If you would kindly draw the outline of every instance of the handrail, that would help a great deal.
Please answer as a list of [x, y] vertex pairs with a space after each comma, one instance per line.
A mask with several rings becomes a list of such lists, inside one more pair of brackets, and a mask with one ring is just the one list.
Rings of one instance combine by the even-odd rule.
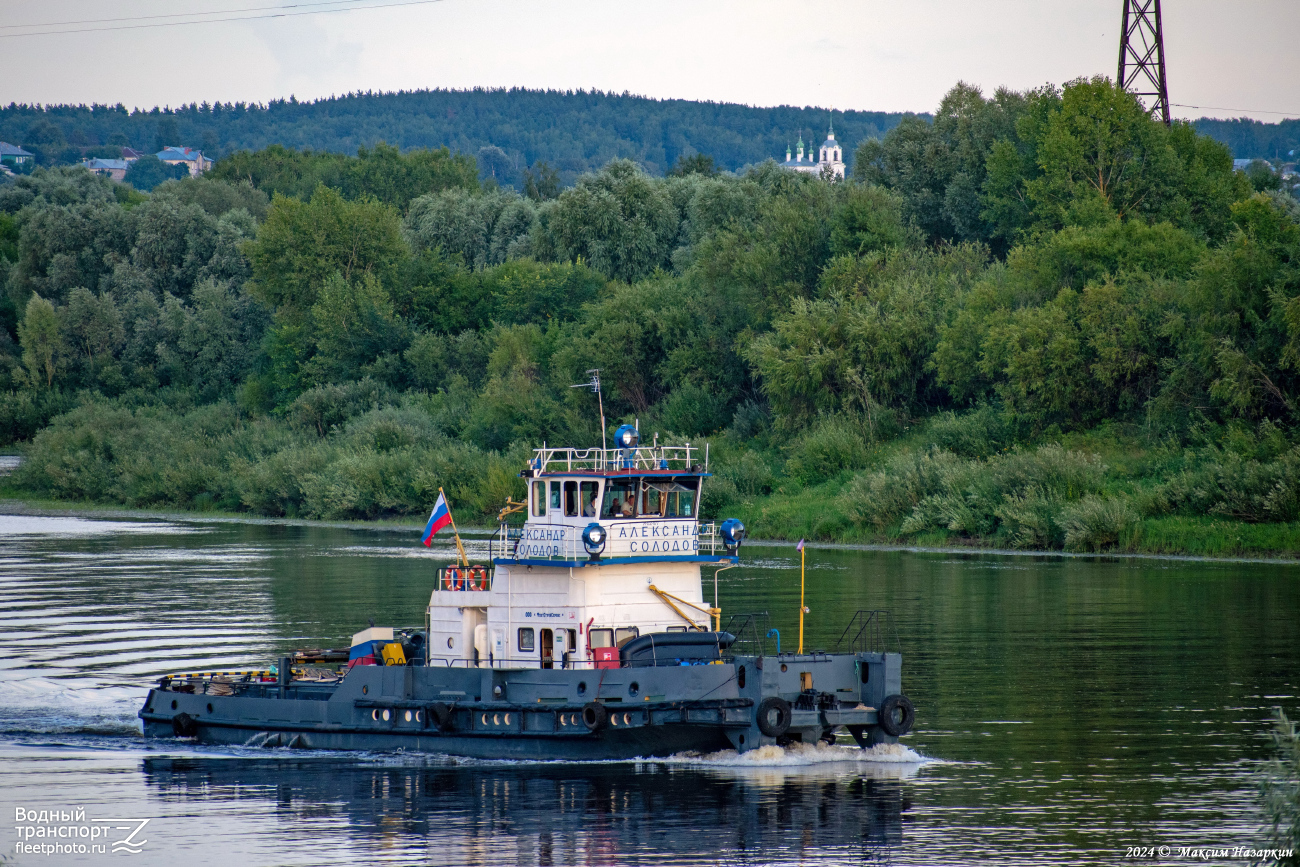
[[683, 446], [650, 445], [629, 449], [617, 449], [557, 447], [542, 447], [534, 450], [534, 456], [529, 465], [531, 469], [542, 472], [559, 471], [592, 471], [603, 472], [625, 470], [674, 470], [684, 472], [707, 472], [708, 466], [707, 448], [703, 465], [692, 462], [699, 459], [700, 448], [687, 444]]
[[[896, 648], [901, 652], [901, 645], [891, 611], [886, 609], [860, 609], [854, 615], [836, 643], [837, 652], [847, 643], [847, 649], [852, 652], [857, 651], [884, 652], [892, 630]], [[847, 637], [856, 624], [857, 630], [851, 639]]]
[[[590, 561], [591, 557], [581, 539], [580, 528], [571, 524], [543, 525], [573, 529], [573, 533], [566, 533], [564, 539], [549, 539], [540, 545], [550, 553], [542, 554], [531, 553], [521, 557], [519, 552], [520, 542], [524, 540], [524, 526], [513, 526], [501, 523], [498, 531], [489, 541], [489, 555], [492, 560], [502, 559], [549, 560], [560, 562]], [[696, 520], [695, 539], [697, 543], [694, 553], [701, 555], [716, 556], [720, 547], [725, 548], [721, 541], [718, 524], [714, 522], [700, 522]], [[649, 561], [663, 558], [663, 552], [651, 550], [621, 553], [617, 557], [643, 557]], [[637, 522], [637, 518], [608, 521], [601, 524], [608, 532], [624, 521]], [[689, 518], [678, 519], [658, 519], [656, 520], [693, 520]], [[607, 549], [602, 556], [607, 557], [612, 556]], [[440, 587], [443, 576], [439, 573]], [[650, 522], [656, 519], [647, 517]]]

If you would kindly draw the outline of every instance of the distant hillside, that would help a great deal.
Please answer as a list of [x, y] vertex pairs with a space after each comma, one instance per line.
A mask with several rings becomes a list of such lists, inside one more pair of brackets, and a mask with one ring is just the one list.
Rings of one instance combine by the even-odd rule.
[[[242, 149], [255, 149], [278, 143], [289, 147], [349, 153], [381, 141], [404, 148], [445, 146], [480, 158], [480, 166], [496, 167], [498, 179], [514, 183], [524, 168], [541, 159], [560, 170], [563, 183], [618, 156], [634, 159], [652, 173], [663, 173], [682, 155], [702, 153], [713, 157], [720, 168], [733, 169], [783, 154], [803, 131], [806, 140], [823, 141], [831, 115], [827, 109], [787, 107], [759, 108], [736, 104], [656, 99], [598, 92], [476, 89], [353, 94], [310, 102], [278, 100], [267, 104], [202, 104], [178, 108], [129, 111], [122, 106], [10, 106], [0, 109], [0, 139], [40, 153], [43, 162], [71, 162], [108, 146], [128, 145], [149, 150], [160, 144], [188, 144], [218, 157]], [[836, 110], [833, 125], [848, 154], [865, 138], [881, 136], [909, 114]]]
[[1255, 158], [1290, 160], [1300, 154], [1300, 119], [1286, 119], [1276, 123], [1265, 123], [1245, 118], [1225, 120], [1202, 118], [1192, 123], [1198, 132], [1209, 136], [1227, 145], [1235, 157], [1240, 159]]

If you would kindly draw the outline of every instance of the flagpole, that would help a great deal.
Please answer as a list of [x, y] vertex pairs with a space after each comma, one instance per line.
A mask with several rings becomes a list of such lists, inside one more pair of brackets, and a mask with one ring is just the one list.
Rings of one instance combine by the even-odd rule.
[[801, 559], [801, 587], [799, 617], [799, 636], [798, 653], [803, 654], [805, 599], [805, 559], [806, 555], [803, 544], [801, 539], [800, 549]]
[[[458, 533], [451, 510], [450, 506], [448, 501], [447, 507], [448, 515], [453, 530], [454, 538], [458, 551], [462, 565], [467, 571], [469, 568], [469, 562]], [[440, 486], [439, 491], [440, 495], [445, 499], [445, 493]]]

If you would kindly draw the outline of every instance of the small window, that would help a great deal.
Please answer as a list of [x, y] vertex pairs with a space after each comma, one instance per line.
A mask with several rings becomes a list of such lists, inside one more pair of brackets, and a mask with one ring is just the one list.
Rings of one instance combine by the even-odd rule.
[[518, 649], [522, 652], [532, 652], [535, 648], [535, 634], [533, 628], [520, 628], [518, 631]]
[[595, 482], [580, 482], [580, 491], [582, 516], [594, 518], [597, 514], [597, 505], [598, 499], [599, 483]]
[[562, 483], [557, 481], [552, 481], [550, 484], [550, 499], [549, 508], [554, 512], [559, 513], [561, 508], [561, 495]]
[[564, 512], [565, 516], [572, 517], [578, 515], [578, 483], [575, 481], [567, 481], [563, 483], [564, 489]]
[[615, 629], [615, 645], [621, 647], [629, 641], [639, 636], [639, 631], [638, 627], [626, 627]]
[[542, 481], [534, 481], [532, 487], [533, 492], [532, 501], [532, 512], [533, 516], [541, 517], [546, 515], [546, 482]]
[[566, 630], [568, 638], [567, 646], [569, 649], [573, 649], [577, 647], [577, 635], [576, 630], [572, 629]]
[[666, 631], [670, 633], [683, 633], [687, 631], [687, 628], [684, 626], [669, 626]]
[[593, 648], [602, 648], [614, 646], [614, 630], [610, 628], [593, 628], [588, 631], [589, 646]]

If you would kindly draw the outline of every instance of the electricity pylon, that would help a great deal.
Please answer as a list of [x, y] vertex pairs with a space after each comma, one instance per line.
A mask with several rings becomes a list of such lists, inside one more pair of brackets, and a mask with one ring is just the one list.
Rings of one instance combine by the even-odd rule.
[[1165, 70], [1160, 5], [1160, 0], [1124, 0], [1117, 79], [1117, 83], [1140, 99], [1152, 98], [1149, 108], [1151, 114], [1159, 116], [1167, 126], [1171, 122]]

